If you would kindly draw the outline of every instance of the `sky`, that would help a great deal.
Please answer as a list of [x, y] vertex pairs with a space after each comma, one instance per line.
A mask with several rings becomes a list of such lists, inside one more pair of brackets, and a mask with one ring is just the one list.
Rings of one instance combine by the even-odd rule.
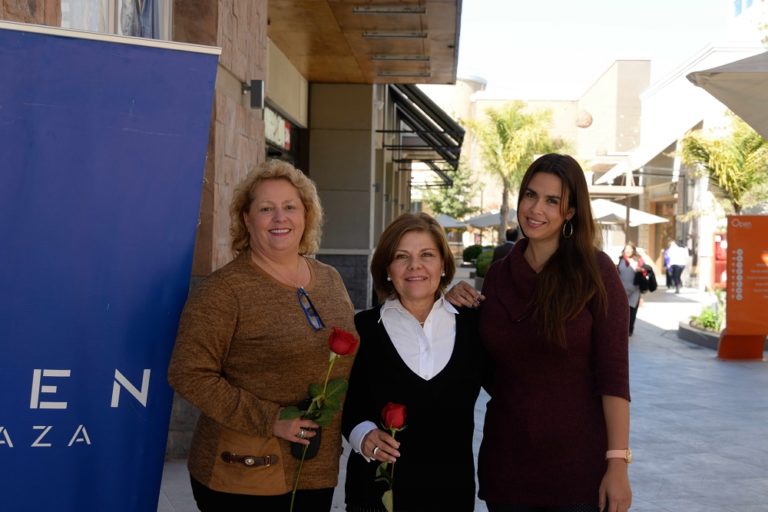
[[463, 0], [458, 67], [458, 77], [482, 77], [488, 82], [486, 94], [525, 99], [577, 99], [617, 59], [651, 59], [651, 83], [673, 71], [677, 66], [696, 54], [710, 42], [725, 40], [728, 21], [732, 18], [733, 0]]

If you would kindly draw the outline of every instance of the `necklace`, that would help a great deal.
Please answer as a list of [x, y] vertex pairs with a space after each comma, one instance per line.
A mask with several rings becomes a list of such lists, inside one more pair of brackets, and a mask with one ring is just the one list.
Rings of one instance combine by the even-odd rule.
[[255, 252], [251, 250], [252, 259], [254, 259], [257, 264], [263, 263], [270, 271], [277, 280], [285, 284], [292, 285], [299, 289], [303, 289], [305, 287], [301, 284], [302, 280], [300, 274], [302, 269], [300, 268], [303, 258], [300, 254], [298, 257], [296, 268], [293, 279], [288, 278], [274, 267], [271, 264], [268, 259], [257, 256]]

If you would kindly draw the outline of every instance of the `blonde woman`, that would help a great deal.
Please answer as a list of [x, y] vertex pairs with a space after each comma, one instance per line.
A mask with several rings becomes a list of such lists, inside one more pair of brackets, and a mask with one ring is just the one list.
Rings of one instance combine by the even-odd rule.
[[[280, 419], [281, 408], [301, 403], [307, 396], [308, 385], [321, 379], [328, 367], [328, 332], [335, 326], [354, 333], [353, 307], [337, 270], [310, 257], [319, 247], [322, 212], [314, 184], [303, 173], [284, 161], [269, 161], [250, 173], [236, 191], [231, 207], [232, 248], [235, 258], [196, 287], [185, 305], [169, 370], [169, 382], [178, 393], [200, 409], [201, 414], [195, 430], [188, 463], [194, 497], [201, 512], [287, 510], [299, 460], [291, 456], [291, 443], [308, 445], [318, 425], [307, 418]], [[337, 414], [333, 422], [323, 429], [318, 455], [304, 463], [293, 511], [330, 511], [339, 465], [341, 450], [341, 414]], [[345, 356], [334, 365], [332, 378], [348, 378], [354, 358]]]

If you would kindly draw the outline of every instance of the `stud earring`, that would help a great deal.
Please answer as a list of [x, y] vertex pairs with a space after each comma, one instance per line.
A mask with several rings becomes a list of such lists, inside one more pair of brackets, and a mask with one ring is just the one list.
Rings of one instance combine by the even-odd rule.
[[387, 281], [392, 281], [391, 277], [388, 275], [387, 276]]
[[441, 277], [444, 277], [446, 274], [444, 270], [441, 274]]

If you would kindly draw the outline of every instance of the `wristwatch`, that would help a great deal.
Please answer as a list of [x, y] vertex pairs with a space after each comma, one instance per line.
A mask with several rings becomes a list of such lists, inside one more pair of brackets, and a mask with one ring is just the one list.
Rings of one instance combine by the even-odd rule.
[[628, 464], [632, 463], [633, 458], [631, 449], [627, 448], [626, 450], [608, 450], [604, 458], [609, 459], [617, 458], [622, 459]]

